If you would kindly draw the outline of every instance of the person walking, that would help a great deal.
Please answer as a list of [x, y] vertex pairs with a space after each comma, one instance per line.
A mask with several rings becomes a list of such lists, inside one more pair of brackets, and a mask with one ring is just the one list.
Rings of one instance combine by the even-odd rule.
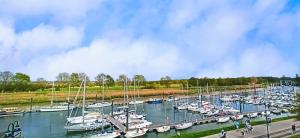
[[292, 126], [292, 134], [295, 134], [296, 130], [296, 127], [294, 123]]
[[220, 136], [220, 138], [226, 138], [226, 132], [222, 129]]

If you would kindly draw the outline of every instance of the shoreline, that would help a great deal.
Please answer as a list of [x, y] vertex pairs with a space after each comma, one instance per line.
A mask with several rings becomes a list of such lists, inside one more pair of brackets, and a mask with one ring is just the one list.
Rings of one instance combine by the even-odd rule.
[[[32, 107], [49, 105], [50, 104], [52, 95], [51, 92], [22, 92], [18, 93], [4, 93], [0, 94], [0, 107], [11, 107], [13, 104], [13, 107], [29, 107], [32, 105]], [[152, 89], [148, 89], [146, 90], [144, 89], [139, 91], [139, 99], [141, 99], [146, 102], [148, 98], [155, 98], [166, 99], [170, 96], [174, 96], [180, 98], [184, 98], [198, 95], [199, 94], [195, 91], [190, 90], [188, 96], [186, 95], [187, 91], [186, 90], [166, 89], [156, 90]], [[109, 92], [105, 92], [105, 101], [109, 101], [109, 102], [113, 100], [116, 104], [122, 103], [123, 102], [124, 92], [122, 91], [107, 91]], [[86, 98], [87, 96], [87, 101], [91, 103], [94, 102], [99, 102], [101, 99], [101, 92], [88, 92]], [[54, 102], [67, 102], [67, 98], [69, 94], [68, 92], [56, 92], [54, 100]], [[245, 89], [243, 90], [231, 90], [225, 91], [227, 92], [222, 91], [222, 94], [227, 94], [242, 93], [240, 92], [247, 93], [252, 93], [255, 91], [252, 89]], [[205, 96], [210, 95], [220, 95], [221, 91], [213, 91], [213, 92], [206, 93], [208, 92], [203, 92], [204, 97]], [[128, 91], [129, 102], [132, 98], [133, 100], [134, 92], [135, 91]], [[74, 99], [77, 93], [73, 92], [70, 95], [70, 99]], [[257, 88], [256, 91], [260, 91], [263, 89], [261, 88]], [[31, 98], [33, 99], [32, 103], [31, 102]], [[137, 95], [136, 93], [136, 97], [138, 97]]]

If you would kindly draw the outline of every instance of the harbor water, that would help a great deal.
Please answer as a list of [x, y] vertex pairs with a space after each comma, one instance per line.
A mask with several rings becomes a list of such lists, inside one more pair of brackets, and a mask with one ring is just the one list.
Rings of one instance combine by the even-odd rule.
[[[68, 114], [67, 110], [60, 112], [40, 112], [26, 113], [22, 115], [5, 117], [0, 117], [0, 128], [1, 132], [6, 131], [8, 124], [18, 120], [21, 126], [23, 135], [27, 138], [78, 138], [85, 137], [92, 134], [101, 131], [99, 130], [90, 132], [74, 133], [68, 133], [64, 128], [66, 122], [66, 118]], [[165, 101], [165, 102], [157, 104], [151, 104], [145, 103], [141, 104], [137, 104], [137, 106], [131, 105], [129, 109], [137, 109], [137, 113], [146, 114], [146, 119], [154, 124], [162, 124], [166, 122], [166, 115], [169, 122], [181, 122], [186, 120], [190, 120], [198, 118], [205, 118], [200, 113], [196, 113], [190, 112], [186, 110], [179, 111], [173, 108], [174, 103]], [[247, 104], [236, 102], [232, 102], [231, 106], [238, 110], [240, 110], [243, 112], [260, 112], [265, 110], [265, 105], [259, 105]], [[219, 128], [233, 124], [232, 120], [227, 123], [221, 124], [216, 123], [212, 123], [193, 126], [194, 127], [181, 131], [184, 132], [199, 131], [216, 128]], [[174, 135], [176, 134], [175, 130], [171, 128], [171, 131], [163, 133], [150, 132], [142, 137], [151, 138], [164, 137]], [[203, 99], [205, 101], [209, 101], [217, 105], [221, 105], [220, 96], [204, 96]], [[111, 111], [111, 107], [105, 107], [104, 112], [108, 115]], [[191, 102], [196, 100], [196, 98], [190, 98], [189, 101]], [[289, 114], [282, 114], [279, 116], [286, 116]], [[115, 105], [114, 108], [115, 108], [122, 105]], [[273, 118], [276, 116], [272, 114]], [[111, 129], [110, 127], [105, 129]]]

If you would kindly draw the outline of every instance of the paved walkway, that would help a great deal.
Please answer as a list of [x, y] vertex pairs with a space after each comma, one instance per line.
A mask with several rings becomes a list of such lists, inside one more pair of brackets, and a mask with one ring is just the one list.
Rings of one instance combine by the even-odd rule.
[[[279, 134], [284, 133], [288, 135], [291, 134], [291, 125], [295, 123], [295, 124], [297, 128], [296, 130], [299, 130], [300, 125], [300, 121], [294, 121], [293, 119], [289, 119], [291, 120], [288, 120], [276, 122], [269, 124], [269, 133], [271, 134], [270, 137], [277, 137]], [[262, 125], [253, 126], [253, 133], [251, 134], [245, 134], [245, 138], [261, 138], [266, 137], [266, 124]], [[225, 133], [227, 133], [227, 138], [242, 138], [241, 131], [239, 130], [233, 130]], [[217, 134], [213, 135], [205, 137], [206, 138], [220, 138], [220, 134]]]

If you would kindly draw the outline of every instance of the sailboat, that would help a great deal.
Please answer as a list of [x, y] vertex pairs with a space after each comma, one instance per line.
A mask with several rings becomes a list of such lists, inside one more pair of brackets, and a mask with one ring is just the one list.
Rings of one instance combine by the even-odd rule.
[[219, 123], [224, 123], [229, 121], [230, 119], [230, 117], [219, 117], [217, 121]]
[[[187, 122], [185, 121], [179, 124], [175, 125], [175, 129], [180, 130], [186, 129], [192, 127], [193, 123], [191, 122]], [[187, 83], [187, 96], [188, 94], [188, 81]], [[185, 113], [185, 119], [186, 117], [186, 111]], [[188, 104], [188, 100], [187, 98], [187, 102]]]
[[[129, 104], [133, 105], [136, 104], [142, 104], [145, 102], [141, 100], [137, 100], [136, 95], [136, 81], [137, 80], [133, 79], [134, 83], [134, 100], [129, 102]], [[139, 80], [137, 86], [138, 88], [137, 93], [138, 95], [138, 99], [139, 97]]]
[[175, 125], [175, 129], [180, 130], [186, 129], [192, 127], [193, 124], [190, 122], [185, 122]]
[[[99, 133], [90, 137], [91, 138], [114, 138], [120, 136], [120, 133], [115, 131], [110, 132], [106, 132], [104, 129], [104, 125], [102, 122], [101, 127], [101, 133]], [[102, 104], [104, 101], [104, 78], [101, 79], [103, 79], [102, 82]], [[102, 109], [101, 113], [102, 112], [101, 120], [103, 120], [102, 118], [104, 113], [104, 109], [102, 106], [101, 111]]]
[[166, 112], [166, 105], [164, 105], [164, 110], [166, 121], [166, 125], [164, 125], [160, 127], [156, 128], [157, 132], [162, 133], [162, 132], [166, 132], [170, 130], [170, 125], [168, 125], [168, 118]]
[[44, 112], [53, 112], [62, 111], [66, 111], [74, 108], [74, 106], [72, 105], [68, 105], [68, 103], [61, 103], [57, 105], [54, 105], [54, 82], [53, 80], [52, 87], [52, 94], [51, 103], [50, 107], [43, 107], [39, 109], [39, 111]]
[[103, 131], [101, 133], [94, 135], [93, 135], [88, 138], [115, 138], [120, 136], [120, 133], [115, 131], [111, 132], [107, 132]]
[[81, 118], [82, 122], [77, 124], [73, 124], [69, 123], [64, 127], [68, 132], [88, 131], [98, 129], [105, 125], [106, 126], [110, 125], [107, 121], [103, 119], [94, 121], [86, 121], [85, 116], [85, 104], [86, 88], [86, 76], [84, 80], [83, 96], [82, 105], [83, 103], [82, 108], [82, 116]]
[[147, 128], [137, 128], [134, 130], [128, 131], [125, 135], [125, 137], [129, 138], [138, 137], [142, 136], [146, 134], [148, 130]]

